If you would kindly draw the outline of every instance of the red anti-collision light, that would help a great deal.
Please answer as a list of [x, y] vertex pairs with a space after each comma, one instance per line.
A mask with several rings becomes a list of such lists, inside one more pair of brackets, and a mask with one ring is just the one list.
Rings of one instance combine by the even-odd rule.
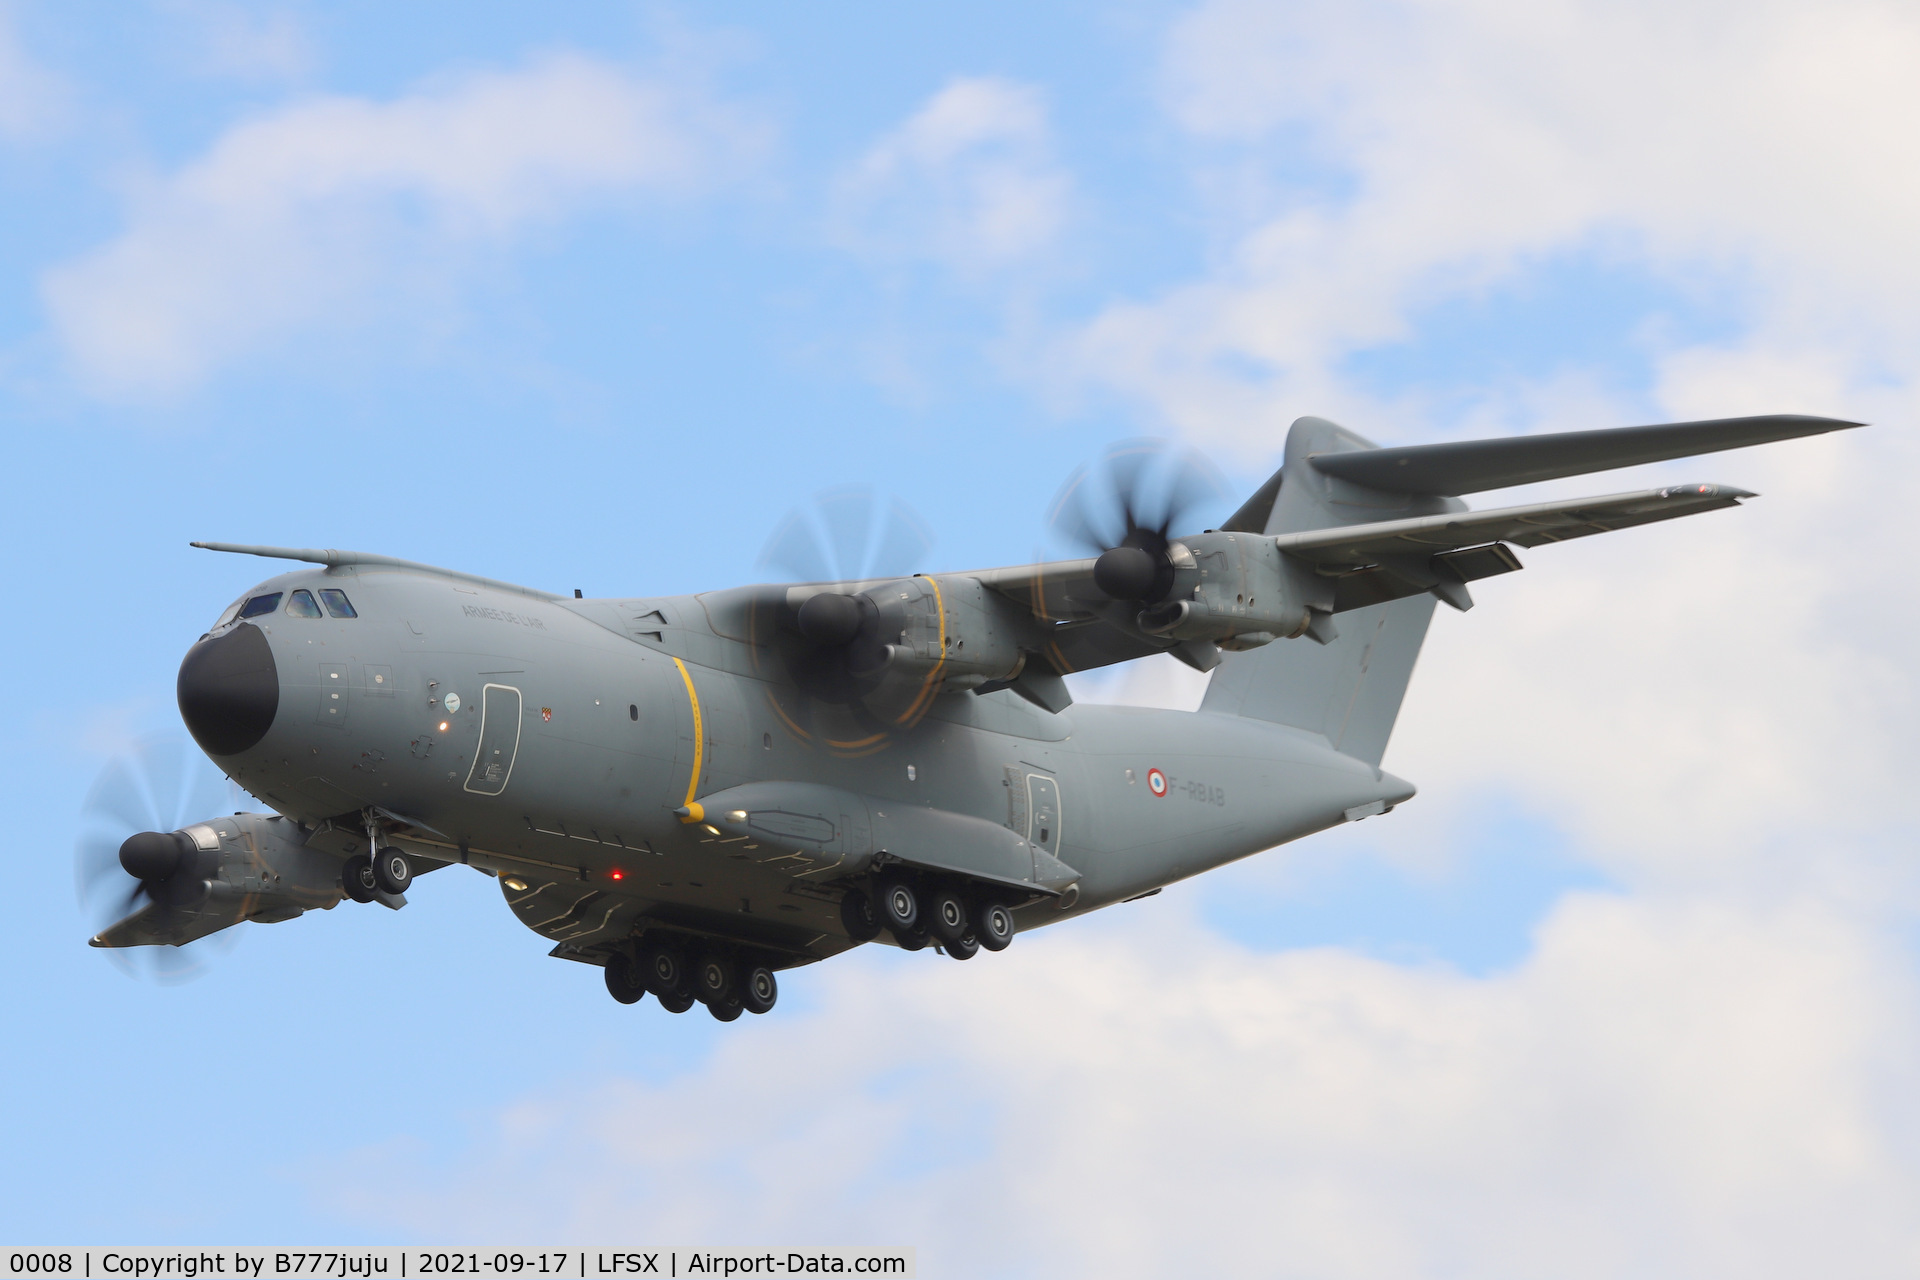
[[615, 881], [623, 880], [624, 874], [622, 870], [616, 868], [610, 872], [610, 878]]

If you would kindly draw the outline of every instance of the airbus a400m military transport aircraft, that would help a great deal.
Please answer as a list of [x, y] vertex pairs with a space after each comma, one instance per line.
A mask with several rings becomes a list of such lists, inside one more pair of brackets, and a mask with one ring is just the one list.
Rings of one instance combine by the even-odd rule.
[[[1086, 559], [892, 579], [751, 586], [672, 598], [579, 599], [374, 554], [203, 543], [199, 547], [310, 563], [246, 591], [186, 653], [177, 682], [184, 724], [215, 765], [274, 812], [225, 816], [127, 838], [117, 853], [137, 909], [92, 939], [100, 948], [182, 944], [243, 921], [281, 922], [344, 899], [399, 908], [414, 875], [460, 862], [496, 877], [511, 910], [564, 958], [602, 967], [612, 996], [685, 1011], [697, 1000], [724, 1021], [774, 1006], [778, 972], [878, 940], [964, 959], [1007, 947], [1017, 932], [1153, 893], [1166, 884], [1328, 827], [1388, 812], [1416, 789], [1379, 766], [1436, 601], [1470, 608], [1469, 582], [1521, 568], [1512, 550], [1738, 505], [1746, 491], [1708, 483], [1471, 512], [1459, 495], [1858, 426], [1829, 418], [1771, 416], [1386, 449], [1314, 417], [1293, 424], [1280, 470], [1214, 531], [1181, 533], [1174, 491], [1150, 514], [1131, 462], [1115, 466], [1116, 509], [1081, 508], [1077, 523], [1101, 548]], [[1214, 674], [1199, 713], [1072, 704], [1063, 675], [1162, 652]]]

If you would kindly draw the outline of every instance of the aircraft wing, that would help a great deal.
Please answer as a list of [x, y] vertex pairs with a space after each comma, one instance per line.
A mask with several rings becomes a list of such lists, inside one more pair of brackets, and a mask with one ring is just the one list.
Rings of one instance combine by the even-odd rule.
[[1213, 659], [1173, 640], [1145, 635], [1135, 626], [1138, 604], [1111, 600], [1093, 582], [1093, 557], [974, 571], [966, 574], [1029, 611], [1040, 622], [1047, 625], [1047, 640], [1040, 652], [1047, 666], [1060, 675], [1107, 666], [1158, 653], [1169, 653], [1204, 669]]
[[1106, 599], [1093, 582], [1094, 558], [1083, 558], [975, 571], [960, 575], [975, 578], [991, 589], [1018, 602], [1044, 623], [1083, 620], [1097, 616], [1095, 603]]
[[1427, 556], [1497, 542], [1531, 547], [1732, 506], [1756, 494], [1728, 486], [1699, 484], [1589, 498], [1354, 525], [1280, 535], [1274, 540], [1283, 553], [1327, 567], [1358, 567], [1396, 556]]
[[[1506, 544], [1532, 547], [1733, 506], [1755, 494], [1725, 485], [1696, 484], [1587, 498], [1318, 529], [1273, 537], [1275, 548], [1334, 581], [1331, 609], [1338, 613], [1429, 590], [1461, 608], [1471, 606], [1462, 584], [1522, 567]], [[1137, 624], [1138, 604], [1108, 600], [1094, 583], [1092, 558], [984, 570], [966, 574], [1020, 605], [1051, 627], [1042, 654], [1055, 671], [1064, 674], [1170, 651], [1198, 666], [1209, 660], [1169, 639], [1144, 633]]]
[[222, 896], [191, 908], [174, 908], [152, 903], [101, 931], [91, 940], [90, 946], [115, 948], [148, 945], [181, 946], [245, 920], [249, 900], [236, 895]]

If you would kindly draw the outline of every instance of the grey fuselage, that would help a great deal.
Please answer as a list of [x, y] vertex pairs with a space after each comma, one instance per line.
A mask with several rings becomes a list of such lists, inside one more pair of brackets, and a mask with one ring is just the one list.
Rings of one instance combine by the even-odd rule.
[[[233, 755], [208, 754], [237, 782], [343, 857], [355, 853], [355, 815], [376, 811], [402, 824], [403, 842], [430, 863], [465, 862], [498, 875], [519, 918], [567, 949], [622, 939], [656, 924], [774, 945], [798, 964], [855, 946], [842, 923], [832, 877], [784, 862], [749, 841], [688, 818], [689, 803], [748, 784], [775, 781], [842, 789], [903, 810], [926, 808], [986, 821], [1042, 844], [1078, 876], [1066, 893], [1026, 900], [1017, 913], [1024, 929], [1110, 904], [1409, 798], [1413, 787], [1302, 729], [1242, 716], [1080, 704], [1053, 715], [1011, 691], [940, 693], [917, 722], [853, 741], [810, 732], [793, 714], [790, 691], [733, 619], [752, 590], [645, 600], [570, 600], [449, 574], [359, 564], [286, 573], [247, 594], [345, 589], [358, 616], [313, 618], [277, 611], [219, 627], [200, 643], [256, 626], [269, 646], [278, 693], [264, 737]], [[502, 718], [519, 701], [510, 755], [496, 720], [488, 769], [474, 767], [489, 697]]]

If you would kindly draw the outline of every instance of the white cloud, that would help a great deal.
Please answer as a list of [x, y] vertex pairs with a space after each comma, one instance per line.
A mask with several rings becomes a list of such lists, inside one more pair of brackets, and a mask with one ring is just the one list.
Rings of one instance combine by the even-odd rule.
[[[1920, 210], [1920, 138], [1905, 124], [1920, 112], [1920, 84], [1906, 71], [1920, 55], [1920, 13], [1863, 0], [1829, 6], [1569, 3], [1544, 7], [1461, 0], [1266, 5], [1252, 0], [1211, 0], [1177, 25], [1165, 71], [1166, 102], [1211, 164], [1259, 173], [1260, 180], [1217, 185], [1261, 194], [1218, 209], [1222, 266], [1206, 278], [1104, 312], [1068, 348], [1085, 378], [1132, 394], [1158, 417], [1219, 441], [1269, 438], [1306, 404], [1321, 412], [1382, 411], [1336, 369], [1347, 353], [1408, 337], [1418, 307], [1513, 277], [1550, 254], [1600, 249], [1684, 287], [1745, 291], [1754, 324], [1804, 341], [1815, 335], [1847, 352], [1853, 377], [1888, 359], [1906, 363], [1920, 324], [1912, 303], [1920, 273], [1906, 247]], [[1339, 181], [1300, 178], [1302, 154]]]
[[517, 71], [465, 74], [386, 102], [335, 96], [309, 99], [229, 129], [200, 157], [133, 196], [128, 229], [118, 238], [46, 275], [42, 288], [58, 335], [81, 378], [110, 395], [164, 394], [190, 387], [223, 365], [308, 327], [420, 306], [407, 295], [438, 291], [467, 254], [501, 246], [515, 233], [591, 202], [639, 192], [683, 195], [737, 172], [754, 150], [757, 132], [740, 114], [698, 90], [575, 55], [548, 55]]
[[835, 233], [850, 246], [882, 258], [932, 260], [963, 276], [975, 276], [1026, 261], [1052, 246], [1067, 220], [1072, 183], [1052, 157], [1051, 131], [1043, 98], [1036, 89], [1000, 79], [977, 77], [954, 79], [908, 119], [883, 137], [840, 181], [835, 203]]
[[1134, 1276], [1228, 1273], [1335, 1277], [1902, 1274], [1920, 1259], [1908, 1081], [1920, 1058], [1907, 1009], [1915, 994], [1868, 941], [1818, 908], [1746, 911], [1700, 902], [1655, 906], [1590, 895], [1563, 902], [1522, 968], [1487, 982], [1388, 965], [1333, 951], [1251, 955], [1183, 924], [1165, 899], [1059, 936], [1034, 935], [967, 965], [889, 952], [788, 974], [788, 986], [821, 996], [821, 1005], [735, 1025], [701, 1071], [655, 1084], [612, 1079], [517, 1102], [467, 1146], [367, 1150], [315, 1175], [315, 1192], [354, 1220], [434, 1238], [474, 1238], [507, 1219], [564, 1239], [671, 1238], [680, 1243], [913, 1243], [931, 1273]]

